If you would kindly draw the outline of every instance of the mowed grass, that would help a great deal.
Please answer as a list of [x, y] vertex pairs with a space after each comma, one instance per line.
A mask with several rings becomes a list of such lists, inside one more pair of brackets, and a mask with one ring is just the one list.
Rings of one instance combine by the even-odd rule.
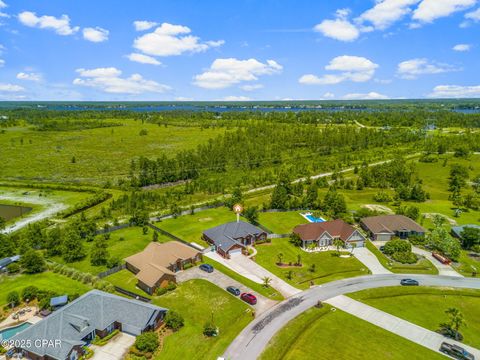
[[333, 311], [329, 305], [325, 305], [322, 309], [311, 308], [291, 321], [274, 336], [261, 356], [260, 360], [286, 360], [309, 359], [344, 359], [367, 360], [373, 359], [398, 360], [436, 360], [445, 359], [443, 356], [414, 343], [340, 310]]
[[480, 272], [480, 256], [470, 251], [462, 250], [459, 260], [455, 263], [452, 263], [452, 266], [460, 273], [464, 276], [472, 277], [474, 272], [478, 275]]
[[390, 287], [386, 288], [370, 289], [348, 295], [357, 300], [428, 329], [434, 331], [438, 330], [440, 323], [445, 322], [449, 319], [445, 313], [448, 308], [453, 307], [457, 308], [463, 313], [467, 326], [461, 328], [460, 332], [463, 334], [465, 343], [475, 347], [480, 347], [480, 290], [463, 290], [440, 288], [418, 287]]
[[26, 286], [35, 286], [40, 289], [45, 290], [49, 290], [59, 294], [60, 295], [66, 294], [70, 295], [75, 294], [82, 294], [92, 289], [87, 285], [69, 278], [62, 275], [47, 271], [39, 274], [35, 274], [31, 275], [23, 274], [11, 276], [0, 275], [0, 306], [7, 304], [7, 297], [9, 292], [13, 291], [17, 291], [20, 293]]
[[259, 213], [259, 218], [258, 222], [263, 225], [274, 233], [279, 234], [288, 234], [292, 233], [293, 228], [298, 225], [308, 223], [308, 221], [303, 217], [302, 217], [298, 211], [289, 211], [287, 212], [263, 212]]
[[438, 274], [438, 270], [428, 259], [424, 258], [420, 258], [416, 264], [404, 264], [394, 261], [385, 256], [369, 239], [366, 246], [377, 258], [382, 265], [387, 269], [394, 273], [417, 274], [429, 274], [436, 275]]
[[115, 286], [122, 288], [136, 294], [146, 297], [150, 298], [151, 296], [136, 286], [138, 281], [134, 274], [126, 269], [119, 271], [102, 279], [111, 283]]
[[[37, 131], [32, 128], [23, 127], [9, 128], [5, 129], [5, 133], [0, 135], [0, 147], [2, 151], [2, 167], [1, 178], [6, 179], [39, 179], [53, 181], [66, 181], [99, 183], [128, 175], [131, 159], [141, 156], [154, 157], [163, 153], [172, 154], [179, 150], [192, 148], [225, 130], [216, 128], [204, 129], [193, 127], [160, 126], [132, 120], [111, 120], [115, 123], [123, 122], [123, 126], [71, 131]], [[143, 128], [149, 133], [145, 136], [138, 135]], [[72, 157], [75, 157], [76, 162], [72, 164]]]
[[[237, 298], [230, 295], [225, 291], [204, 280], [192, 280], [179, 285], [176, 290], [154, 299], [153, 303], [179, 313], [185, 318], [185, 326], [178, 331], [166, 337], [161, 352], [156, 359], [160, 360], [173, 359], [171, 360], [184, 359], [194, 360], [199, 359], [215, 359], [223, 353], [231, 342], [238, 334], [253, 318], [249, 306]], [[219, 335], [215, 337], [204, 337], [203, 328], [206, 322], [213, 319], [215, 324], [219, 329]]]
[[[343, 258], [336, 256], [334, 251], [308, 253], [295, 246], [290, 243], [288, 238], [281, 239], [272, 239], [271, 244], [264, 244], [256, 246], [258, 252], [255, 258], [256, 262], [265, 268], [294, 286], [301, 289], [308, 289], [312, 280], [314, 284], [320, 284], [340, 279], [369, 274], [368, 269], [359, 261], [354, 257]], [[283, 254], [282, 262], [286, 264], [297, 262], [298, 254], [301, 257], [302, 267], [280, 267], [276, 265], [279, 253]], [[290, 269], [293, 275], [291, 280], [286, 277]], [[310, 268], [312, 264], [315, 264], [315, 271], [311, 273]]]

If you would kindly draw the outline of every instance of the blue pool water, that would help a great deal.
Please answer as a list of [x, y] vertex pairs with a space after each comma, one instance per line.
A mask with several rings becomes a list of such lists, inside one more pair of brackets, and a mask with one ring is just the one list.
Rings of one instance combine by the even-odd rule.
[[29, 323], [24, 323], [17, 326], [9, 328], [2, 330], [0, 330], [0, 340], [7, 340], [14, 336], [18, 333], [24, 330], [30, 326], [32, 325]]
[[323, 222], [326, 220], [320, 217], [321, 218], [318, 218], [316, 217], [310, 214], [311, 215], [306, 215], [306, 218], [311, 222], [316, 223]]

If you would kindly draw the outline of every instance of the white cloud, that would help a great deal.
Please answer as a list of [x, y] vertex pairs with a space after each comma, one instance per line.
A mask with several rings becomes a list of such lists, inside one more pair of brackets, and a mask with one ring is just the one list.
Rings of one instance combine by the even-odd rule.
[[26, 90], [21, 86], [17, 85], [8, 83], [0, 83], [0, 92], [20, 92]]
[[326, 74], [320, 77], [312, 74], [303, 75], [299, 80], [299, 83], [309, 85], [330, 85], [337, 84], [344, 81], [365, 82], [372, 78], [378, 65], [366, 58], [362, 57], [345, 55], [333, 58], [325, 68], [325, 69], [331, 71], [337, 71], [340, 73], [332, 74]]
[[462, 52], [466, 52], [470, 50], [471, 49], [471, 45], [469, 44], [458, 44], [451, 48], [455, 51]]
[[0, 67], [3, 67], [5, 64], [5, 60], [1, 59], [0, 60]]
[[21, 72], [16, 75], [17, 80], [18, 79], [21, 80], [38, 82], [42, 80], [42, 78], [41, 74], [37, 73], [29, 72], [31, 73]]
[[109, 32], [109, 31], [100, 27], [97, 27], [93, 28], [89, 27], [83, 29], [83, 38], [86, 40], [93, 42], [102, 42], [108, 40]]
[[7, 5], [4, 1], [0, 0], [0, 10], [2, 8], [6, 8], [7, 6]]
[[71, 27], [70, 24], [70, 19], [68, 15], [63, 15], [59, 18], [52, 16], [46, 15], [38, 17], [34, 12], [26, 11], [19, 14], [18, 17], [19, 21], [25, 26], [34, 27], [42, 29], [49, 29], [54, 30], [57, 34], [66, 36], [67, 35], [71, 35], [75, 33], [79, 30], [79, 26]]
[[476, 4], [476, 0], [423, 0], [415, 10], [412, 17], [415, 20], [421, 23], [430, 23], [439, 18], [446, 17], [456, 12], [464, 10]]
[[416, 4], [421, 0], [378, 0], [374, 7], [366, 11], [357, 18], [356, 21], [361, 22], [370, 22], [376, 29], [383, 30], [387, 28], [411, 12], [411, 6]]
[[436, 74], [454, 71], [459, 70], [447, 64], [435, 63], [431, 62], [425, 58], [417, 58], [405, 61], [398, 64], [397, 71], [398, 76], [404, 79], [416, 79], [419, 75], [430, 74]]
[[248, 97], [244, 96], [227, 96], [222, 99], [224, 101], [251, 101], [252, 99]]
[[327, 93], [323, 94], [322, 98], [327, 99], [331, 99], [335, 97], [335, 94], [334, 94], [330, 92], [325, 92]]
[[246, 85], [240, 86], [241, 89], [245, 91], [252, 91], [263, 88], [263, 85], [261, 84], [250, 84]]
[[480, 98], [480, 85], [474, 86], [445, 85], [439, 85], [433, 88], [433, 92], [428, 95], [429, 97], [434, 98]]
[[358, 93], [353, 93], [347, 94], [343, 96], [343, 99], [348, 100], [374, 100], [389, 99], [389, 97], [385, 95], [375, 92], [364, 93], [366, 94]]
[[161, 62], [156, 59], [153, 57], [146, 55], [138, 53], [132, 53], [126, 56], [129, 60], [140, 63], [145, 64], [157, 65], [161, 65]]
[[465, 13], [465, 18], [469, 20], [478, 21], [480, 21], [480, 8], [477, 9], [477, 10], [470, 12], [466, 14]]
[[178, 101], [193, 101], [194, 99], [190, 97], [184, 97], [178, 96], [180, 97], [175, 97], [175, 99], [173, 100]]
[[85, 69], [77, 69], [76, 71], [80, 77], [73, 80], [73, 84], [76, 85], [85, 86], [99, 89], [108, 93], [134, 94], [151, 93], [162, 93], [171, 89], [169, 86], [161, 84], [151, 80], [146, 80], [139, 74], [134, 74], [127, 78], [121, 78], [120, 76], [123, 72], [113, 67], [106, 68], [99, 68], [87, 70]]
[[134, 21], [133, 25], [134, 25], [136, 31], [143, 31], [148, 30], [158, 25], [158, 23], [157, 22], [147, 21]]
[[167, 23], [163, 23], [162, 25], [156, 28], [153, 32], [145, 34], [135, 39], [133, 46], [136, 49], [148, 55], [157, 56], [167, 56], [180, 55], [184, 53], [192, 53], [203, 52], [213, 47], [217, 47], [223, 44], [223, 41], [215, 41], [201, 42], [197, 36], [190, 35], [191, 31], [188, 27], [180, 25], [175, 25]]
[[322, 33], [324, 36], [335, 39], [341, 41], [349, 42], [355, 40], [359, 37], [360, 33], [356, 26], [349, 21], [348, 18], [350, 11], [346, 9], [339, 9], [336, 13], [336, 19], [332, 20], [325, 20], [318, 24], [314, 27], [314, 31]]
[[258, 80], [259, 76], [276, 74], [281, 72], [283, 67], [274, 60], [267, 60], [265, 64], [253, 58], [246, 60], [241, 60], [234, 58], [228, 58], [224, 59], [216, 59], [206, 71], [194, 77], [194, 84], [200, 87], [208, 89], [223, 89], [242, 82], [253, 81]]

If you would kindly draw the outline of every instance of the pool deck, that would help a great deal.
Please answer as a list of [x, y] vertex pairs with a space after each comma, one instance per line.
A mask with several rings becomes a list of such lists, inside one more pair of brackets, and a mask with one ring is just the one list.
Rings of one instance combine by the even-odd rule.
[[[30, 307], [26, 307], [19, 309], [18, 309], [11, 314], [4, 320], [0, 323], [0, 330], [3, 329], [19, 325], [22, 323], [27, 322], [34, 324], [42, 319], [36, 315], [37, 311], [38, 311], [37, 307], [31, 306]], [[14, 314], [21, 310], [25, 310], [27, 309], [31, 309], [31, 311], [30, 312], [26, 312], [17, 319], [13, 318]]]
[[[315, 217], [311, 212], [307, 212], [305, 213], [301, 213], [299, 214], [309, 222], [312, 223], [319, 223], [327, 221], [322, 217]], [[322, 221], [314, 221], [309, 217], [313, 217], [315, 219], [320, 220]]]

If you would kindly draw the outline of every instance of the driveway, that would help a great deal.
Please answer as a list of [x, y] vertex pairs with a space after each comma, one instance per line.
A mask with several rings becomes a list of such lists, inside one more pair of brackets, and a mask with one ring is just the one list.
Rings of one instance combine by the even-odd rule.
[[257, 298], [257, 304], [253, 306], [257, 314], [262, 314], [278, 302], [277, 301], [271, 300], [247, 287], [218, 270], [214, 270], [211, 274], [201, 270], [197, 267], [193, 267], [193, 268], [177, 273], [176, 277], [178, 282], [183, 282], [194, 279], [203, 279], [209, 281], [224, 290], [229, 286], [234, 286], [240, 289], [241, 292], [248, 292], [254, 294]]
[[463, 277], [462, 275], [457, 272], [449, 265], [443, 264], [433, 257], [431, 253], [425, 250], [412, 246], [412, 251], [416, 254], [421, 255], [428, 259], [438, 270], [440, 275], [452, 276]]
[[119, 360], [123, 359], [125, 355], [128, 351], [130, 347], [134, 344], [136, 338], [133, 336], [122, 332], [114, 338], [109, 341], [106, 345], [102, 346], [91, 345], [92, 350], [94, 350], [94, 354], [91, 360]]
[[459, 342], [447, 338], [442, 335], [424, 328], [360, 302], [343, 295], [341, 295], [324, 301], [339, 309], [377, 326], [436, 352], [438, 352], [442, 342], [447, 341], [448, 343], [455, 344], [464, 348], [473, 354], [477, 360], [480, 356], [480, 350], [471, 347]]
[[390, 274], [392, 272], [383, 267], [383, 265], [379, 262], [377, 258], [369, 249], [365, 247], [355, 248], [353, 251], [354, 256], [361, 262], [370, 270], [372, 274]]

